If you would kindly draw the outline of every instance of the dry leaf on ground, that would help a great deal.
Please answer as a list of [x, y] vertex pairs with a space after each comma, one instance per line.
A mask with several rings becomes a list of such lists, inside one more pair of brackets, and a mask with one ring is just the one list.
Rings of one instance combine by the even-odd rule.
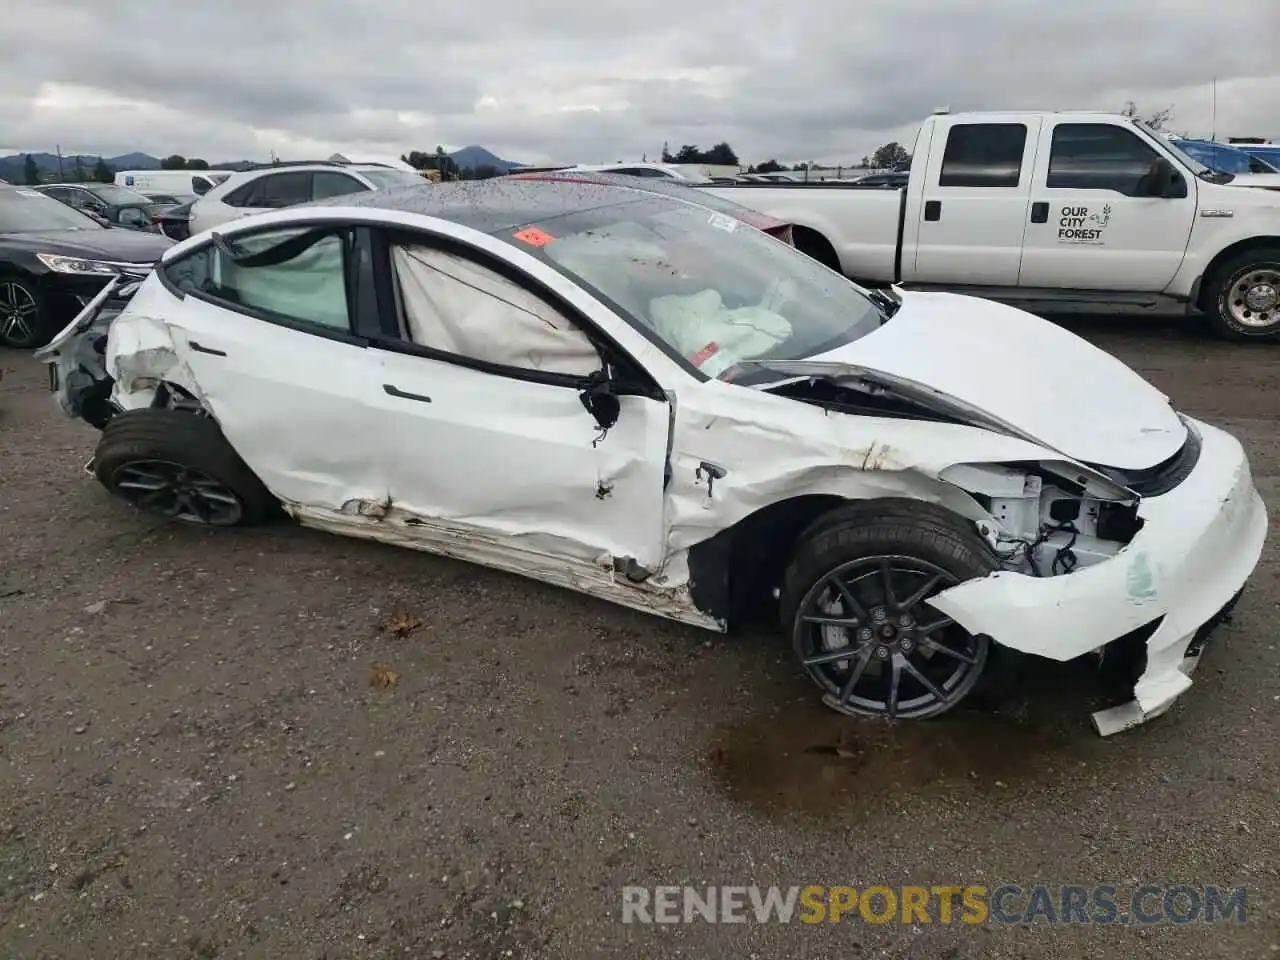
[[421, 621], [412, 615], [404, 605], [396, 604], [393, 608], [390, 619], [384, 626], [383, 629], [399, 639], [403, 639], [423, 625]]
[[393, 687], [397, 684], [399, 677], [398, 673], [375, 663], [371, 665], [370, 681], [369, 682], [370, 686], [377, 689], [385, 689]]

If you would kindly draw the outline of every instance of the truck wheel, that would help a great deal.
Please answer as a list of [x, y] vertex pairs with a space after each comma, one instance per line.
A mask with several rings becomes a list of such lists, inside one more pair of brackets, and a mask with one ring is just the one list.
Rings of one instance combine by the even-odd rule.
[[93, 468], [96, 477], [108, 490], [142, 510], [167, 519], [201, 526], [241, 526], [262, 523], [275, 511], [277, 501], [230, 445], [213, 419], [188, 412], [156, 408], [122, 412], [106, 422], [96, 450]]
[[896, 719], [919, 719], [940, 715], [960, 703], [978, 683], [988, 659], [990, 638], [972, 635], [928, 604], [929, 597], [961, 582], [985, 576], [998, 569], [998, 561], [984, 542], [958, 518], [933, 505], [909, 501], [885, 501], [845, 506], [818, 520], [803, 536], [785, 576], [781, 606], [783, 619], [802, 667], [824, 692], [823, 703], [840, 713]]
[[38, 288], [30, 281], [14, 275], [0, 275], [0, 345], [18, 349], [34, 349], [45, 345], [56, 331], [45, 330], [47, 320], [44, 300]]
[[841, 274], [842, 268], [838, 257], [832, 244], [819, 232], [810, 228], [793, 228], [793, 241], [796, 249]]
[[1203, 303], [1212, 331], [1221, 338], [1236, 341], [1280, 339], [1280, 247], [1262, 247], [1243, 251], [1229, 258], [1217, 267], [1207, 283]]

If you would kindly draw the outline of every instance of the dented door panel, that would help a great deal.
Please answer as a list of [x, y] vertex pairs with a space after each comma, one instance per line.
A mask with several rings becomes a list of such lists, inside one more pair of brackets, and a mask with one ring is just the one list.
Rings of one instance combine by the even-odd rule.
[[669, 404], [636, 396], [623, 396], [617, 424], [603, 433], [581, 402], [578, 389], [516, 379], [416, 355], [371, 348], [380, 365], [377, 432], [388, 453], [388, 482], [392, 508], [413, 521], [404, 535], [412, 537], [412, 526], [459, 527], [539, 555], [587, 563], [611, 579], [616, 561], [623, 569], [656, 569], [662, 561], [663, 477], [669, 430]]
[[361, 345], [263, 321], [189, 296], [169, 315], [168, 326], [174, 348], [190, 370], [192, 391], [212, 414], [234, 448], [270, 490], [282, 500], [337, 510], [348, 500], [384, 500], [387, 490], [383, 454], [377, 443], [375, 394], [381, 391], [381, 372], [375, 358]]

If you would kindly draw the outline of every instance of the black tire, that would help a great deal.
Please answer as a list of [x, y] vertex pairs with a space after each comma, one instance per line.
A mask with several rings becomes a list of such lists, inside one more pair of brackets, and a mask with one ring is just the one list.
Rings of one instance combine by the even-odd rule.
[[809, 256], [825, 266], [839, 273], [844, 273], [838, 256], [832, 244], [819, 232], [810, 228], [793, 228], [793, 242], [797, 250]]
[[[44, 296], [35, 283], [28, 278], [17, 274], [0, 274], [0, 345], [16, 349], [32, 350], [43, 346], [49, 342], [57, 331], [47, 328], [50, 322]], [[13, 320], [11, 314], [16, 304], [21, 309], [28, 309], [27, 304], [34, 304], [34, 313], [18, 321]]]
[[1252, 310], [1246, 299], [1245, 281], [1257, 278], [1259, 282], [1248, 284], [1252, 290], [1269, 287], [1280, 297], [1280, 246], [1263, 246], [1245, 250], [1228, 258], [1216, 266], [1206, 281], [1201, 303], [1211, 332], [1219, 338], [1236, 342], [1280, 340], [1280, 299], [1266, 298]]
[[[263, 523], [277, 513], [278, 502], [225, 439], [217, 423], [209, 417], [186, 412], [158, 408], [129, 411], [116, 415], [106, 423], [96, 449], [93, 469], [96, 477], [109, 491], [146, 512], [181, 522], [209, 526], [247, 526]], [[144, 486], [154, 476], [157, 484], [169, 480], [169, 488]]]
[[[999, 561], [969, 524], [939, 506], [911, 500], [881, 500], [846, 505], [820, 517], [803, 533], [785, 576], [780, 605], [781, 617], [802, 667], [824, 692], [824, 703], [841, 713], [897, 719], [922, 719], [946, 713], [964, 699], [980, 681], [992, 644], [987, 636], [973, 636], [927, 605], [927, 597], [958, 583], [986, 576], [999, 568]], [[883, 699], [864, 695], [869, 680], [885, 680]], [[840, 620], [841, 624], [814, 624], [805, 618], [814, 616]], [[924, 594], [909, 607], [902, 603], [920, 590]], [[904, 692], [916, 687], [922, 695], [906, 698]], [[883, 590], [886, 578], [893, 590]], [[849, 651], [843, 659], [832, 654]]]

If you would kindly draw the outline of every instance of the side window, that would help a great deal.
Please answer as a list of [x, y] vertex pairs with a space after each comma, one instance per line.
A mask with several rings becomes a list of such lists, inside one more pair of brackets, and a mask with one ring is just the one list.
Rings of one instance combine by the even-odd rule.
[[1023, 124], [1008, 123], [1004, 124], [958, 124], [950, 128], [944, 152], [938, 186], [945, 187], [1016, 188], [1019, 183], [1028, 128]]
[[356, 179], [346, 174], [329, 172], [317, 172], [313, 174], [311, 199], [316, 200], [366, 191], [367, 187]]
[[198, 196], [201, 196], [208, 192], [212, 185], [206, 178], [199, 176], [192, 176], [191, 181], [191, 192]]
[[118, 219], [121, 224], [126, 226], [143, 227], [149, 222], [144, 212], [138, 208], [129, 207], [120, 210]]
[[281, 208], [307, 202], [311, 199], [311, 174], [307, 172], [274, 173], [261, 178], [261, 201], [250, 205], [272, 208]]
[[[308, 231], [294, 228], [264, 232], [228, 240], [238, 257], [232, 259], [214, 245], [206, 246], [165, 267], [166, 278], [181, 291], [201, 294], [285, 320], [331, 330], [351, 332], [345, 269], [348, 234], [327, 234], [308, 244], [304, 238]], [[250, 256], [251, 263], [236, 262]]]
[[616, 168], [605, 171], [604, 172], [622, 175], [653, 178], [656, 177], [666, 177], [670, 175], [662, 171], [649, 168], [635, 168], [627, 167], [625, 168]]
[[413, 343], [457, 356], [515, 369], [586, 377], [600, 368], [601, 360], [592, 341], [563, 314], [517, 283], [477, 262], [425, 245], [393, 245], [391, 255], [406, 337]]
[[262, 178], [258, 178], [231, 191], [221, 201], [228, 206], [239, 208], [248, 207], [255, 205], [250, 202], [261, 193]]
[[1050, 188], [1108, 190], [1132, 197], [1151, 196], [1159, 178], [1155, 165], [1161, 156], [1134, 133], [1117, 126], [1102, 124], [1064, 124], [1057, 125], [1053, 134], [1046, 186]]

